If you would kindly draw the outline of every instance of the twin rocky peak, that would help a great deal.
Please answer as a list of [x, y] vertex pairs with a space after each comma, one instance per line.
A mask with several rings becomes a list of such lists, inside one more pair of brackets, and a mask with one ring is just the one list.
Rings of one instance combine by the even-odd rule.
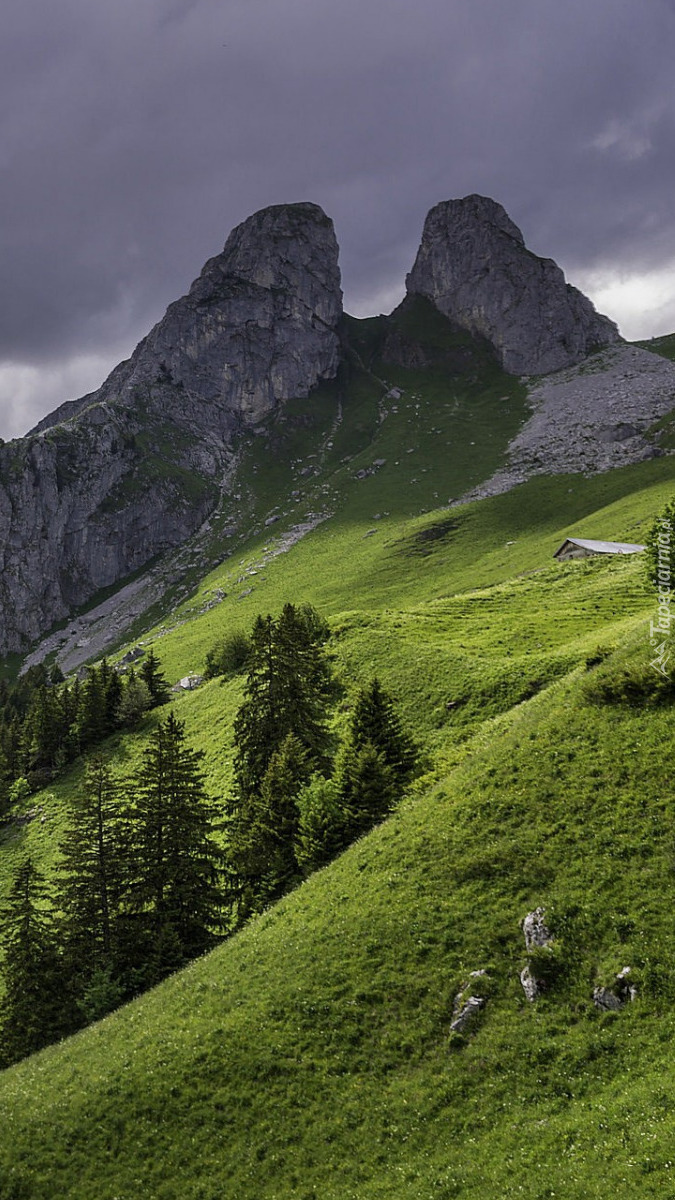
[[[191, 535], [213, 510], [242, 432], [259, 425], [286, 400], [308, 396], [320, 381], [334, 379], [344, 355], [343, 313], [337, 243], [331, 220], [314, 204], [272, 206], [253, 215], [232, 232], [221, 254], [208, 261], [186, 296], [175, 302], [127, 361], [117, 366], [98, 391], [61, 406], [24, 438], [0, 448], [0, 654], [25, 648], [75, 608]], [[597, 348], [619, 340], [618, 328], [567, 282], [557, 265], [526, 250], [521, 232], [498, 203], [476, 195], [436, 205], [427, 217], [417, 258], [406, 282], [408, 294], [424, 296], [455, 325], [489, 342], [505, 372], [521, 375], [548, 373], [576, 364]]]

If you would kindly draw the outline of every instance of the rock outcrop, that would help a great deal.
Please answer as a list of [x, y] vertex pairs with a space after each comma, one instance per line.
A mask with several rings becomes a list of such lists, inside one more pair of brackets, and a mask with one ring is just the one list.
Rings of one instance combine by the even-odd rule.
[[522, 922], [522, 928], [525, 940], [526, 950], [529, 956], [529, 961], [520, 974], [520, 981], [528, 1001], [533, 1002], [545, 990], [546, 982], [541, 976], [536, 964], [536, 952], [546, 950], [553, 945], [554, 939], [545, 922], [545, 910], [539, 907], [526, 915]]
[[482, 994], [489, 983], [489, 976], [486, 968], [470, 972], [469, 981], [463, 984], [454, 999], [453, 1008], [453, 1019], [450, 1025], [450, 1033], [455, 1034], [462, 1034], [475, 1024], [487, 1002], [487, 996]]
[[565, 281], [563, 273], [553, 260], [539, 258], [526, 248], [522, 234], [498, 202], [473, 194], [463, 199], [445, 201], [433, 207], [427, 216], [417, 259], [406, 281], [408, 293], [426, 296], [453, 322], [472, 333], [482, 335], [492, 344], [505, 370], [513, 374], [545, 374], [574, 365], [596, 349], [620, 340], [617, 328], [608, 318], [598, 314], [589, 300]]
[[620, 1011], [626, 1004], [634, 1001], [638, 994], [637, 986], [631, 980], [631, 968], [627, 965], [616, 975], [612, 988], [600, 986], [593, 989], [593, 1003], [600, 1011], [611, 1012]]
[[215, 505], [233, 462], [239, 437], [290, 398], [307, 396], [319, 381], [336, 375], [340, 352], [338, 327], [342, 314], [338, 250], [331, 220], [314, 204], [273, 206], [254, 215], [232, 232], [222, 253], [208, 262], [186, 296], [174, 303], [129, 359], [116, 368], [98, 391], [60, 407], [27, 437], [0, 447], [0, 654], [21, 649], [102, 589], [116, 583], [195, 532]]

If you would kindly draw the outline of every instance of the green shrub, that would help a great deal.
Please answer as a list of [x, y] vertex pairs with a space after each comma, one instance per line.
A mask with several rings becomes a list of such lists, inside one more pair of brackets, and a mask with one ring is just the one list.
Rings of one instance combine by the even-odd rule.
[[205, 677], [209, 679], [219, 676], [231, 677], [244, 671], [248, 661], [251, 649], [250, 638], [241, 630], [234, 630], [212, 648], [206, 655]]

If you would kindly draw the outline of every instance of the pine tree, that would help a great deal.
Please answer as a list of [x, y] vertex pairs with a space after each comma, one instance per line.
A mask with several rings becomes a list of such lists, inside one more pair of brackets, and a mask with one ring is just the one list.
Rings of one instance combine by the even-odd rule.
[[158, 727], [144, 753], [141, 770], [132, 785], [133, 801], [129, 813], [129, 825], [132, 848], [132, 901], [135, 911], [146, 916], [158, 952], [153, 971], [157, 978], [209, 948], [221, 923], [222, 891], [219, 880], [222, 853], [212, 837], [214, 810], [212, 802], [206, 793], [200, 767], [203, 754], [187, 747], [183, 724], [171, 714]]
[[164, 704], [170, 699], [170, 691], [166, 680], [161, 670], [160, 662], [151, 647], [140, 669], [140, 678], [146, 684], [150, 698], [150, 707], [156, 707]]
[[61, 689], [61, 700], [65, 733], [64, 738], [64, 751], [65, 761], [69, 762], [76, 758], [80, 751], [79, 734], [77, 728], [77, 720], [81, 702], [81, 686], [79, 678], [75, 677], [73, 681]]
[[257, 618], [252, 634], [245, 698], [235, 720], [235, 776], [241, 798], [258, 793], [271, 759], [289, 734], [294, 734], [303, 745], [313, 770], [328, 769], [330, 740], [325, 720], [330, 673], [323, 651], [308, 631], [307, 623], [292, 605], [287, 604], [276, 622], [271, 616]]
[[81, 752], [100, 743], [111, 732], [108, 713], [108, 700], [106, 694], [106, 686], [107, 680], [104, 673], [98, 667], [91, 667], [80, 691], [80, 701], [75, 726], [75, 731]]
[[0, 734], [0, 811], [4, 811], [10, 803], [10, 793], [12, 785], [17, 778], [21, 775], [23, 758], [22, 753], [22, 727], [18, 718], [14, 715], [11, 720], [3, 725]]
[[385, 762], [391, 769], [401, 789], [409, 780], [414, 772], [418, 759], [418, 752], [411, 738], [403, 729], [391, 698], [384, 690], [377, 678], [373, 678], [369, 685], [359, 690], [353, 710], [348, 741], [353, 750], [359, 750], [369, 742], [381, 754]]
[[299, 819], [295, 845], [296, 860], [301, 871], [306, 876], [333, 860], [349, 842], [351, 832], [350, 815], [345, 812], [340, 797], [340, 789], [336, 780], [324, 778], [317, 773], [299, 793], [297, 799]]
[[393, 768], [386, 763], [384, 756], [371, 742], [367, 741], [360, 745], [348, 744], [344, 749], [338, 771], [338, 780], [340, 803], [344, 813], [349, 840], [366, 832], [386, 817], [400, 797], [400, 784]]
[[99, 668], [100, 673], [101, 685], [105, 700], [105, 713], [106, 735], [114, 731], [119, 726], [119, 708], [122, 696], [122, 686], [119, 674], [104, 657]]
[[308, 780], [310, 767], [307, 752], [294, 734], [289, 734], [280, 747], [272, 756], [259, 792], [250, 797], [239, 820], [235, 821], [230, 830], [229, 854], [238, 883], [238, 916], [240, 921], [263, 908], [286, 892], [301, 877], [295, 851], [299, 824], [298, 793]]
[[87, 763], [84, 780], [67, 835], [60, 848], [63, 855], [59, 904], [63, 913], [62, 934], [70, 969], [80, 982], [80, 991], [87, 987], [95, 971], [113, 971], [117, 953], [117, 930], [125, 869], [125, 858], [119, 812], [118, 788], [105, 761], [97, 756]]
[[119, 724], [126, 728], [133, 728], [138, 725], [144, 715], [152, 706], [150, 693], [146, 682], [139, 678], [132, 667], [127, 674], [117, 712]]
[[4, 993], [0, 1002], [0, 1057], [6, 1066], [47, 1045], [71, 1029], [69, 998], [60, 966], [53, 924], [45, 909], [48, 894], [42, 877], [35, 868], [30, 858], [26, 858], [19, 867], [8, 901], [0, 917], [4, 950], [3, 977]]
[[36, 789], [50, 782], [65, 761], [64, 743], [67, 731], [60, 693], [55, 687], [40, 686], [34, 691], [29, 710], [24, 721], [22, 733], [24, 771], [32, 786]]

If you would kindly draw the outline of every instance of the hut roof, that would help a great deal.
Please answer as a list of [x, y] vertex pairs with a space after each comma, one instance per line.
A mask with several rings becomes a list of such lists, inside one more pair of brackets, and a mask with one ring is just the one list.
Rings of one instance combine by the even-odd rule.
[[566, 539], [556, 551], [554, 557], [560, 554], [563, 549], [570, 544], [600, 554], [630, 554], [643, 551], [646, 547], [640, 544], [593, 540], [571, 537]]

